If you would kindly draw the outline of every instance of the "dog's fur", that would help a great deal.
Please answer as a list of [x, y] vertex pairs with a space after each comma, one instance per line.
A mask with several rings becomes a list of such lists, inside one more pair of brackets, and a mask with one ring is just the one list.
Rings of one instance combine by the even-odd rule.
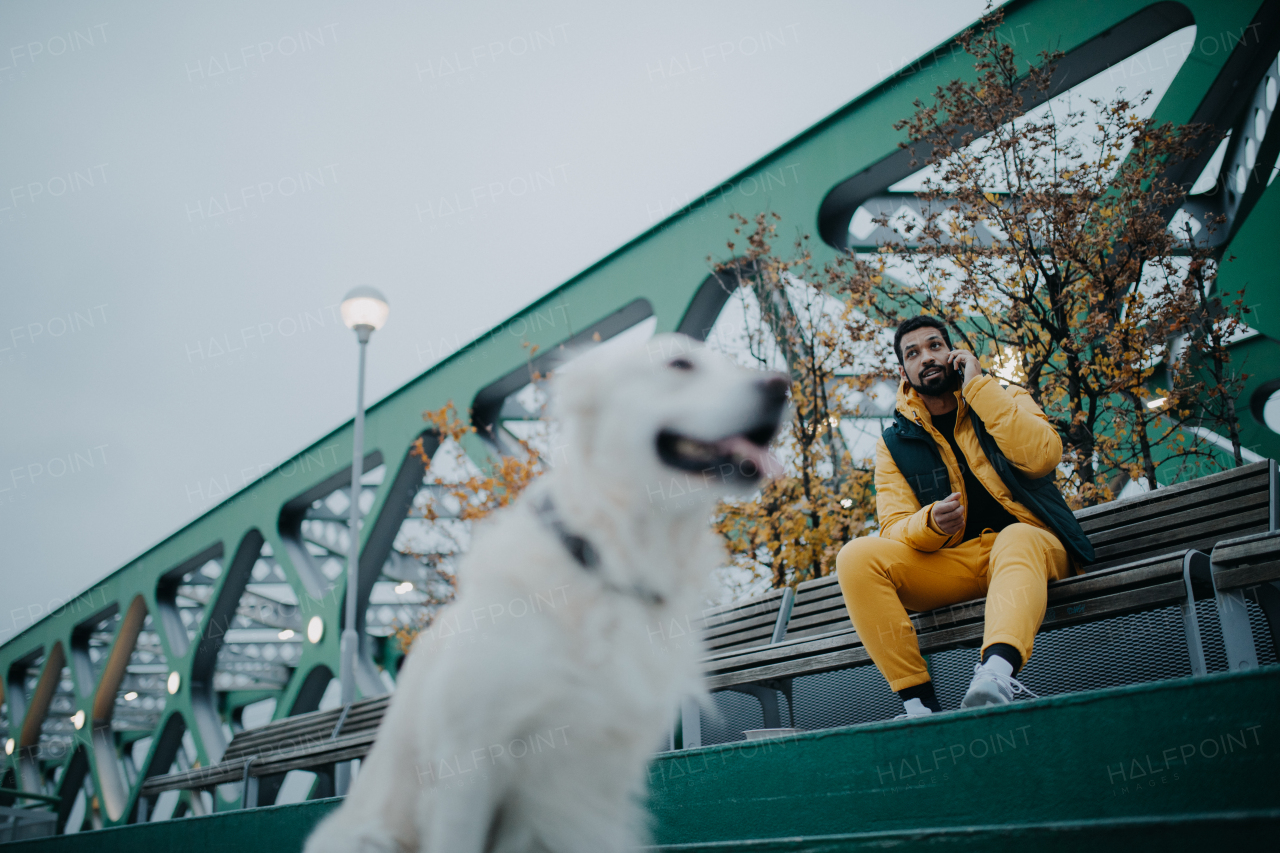
[[[305, 852], [422, 851], [429, 853], [514, 853], [518, 851], [613, 853], [642, 844], [646, 836], [644, 801], [647, 763], [665, 741], [682, 698], [704, 695], [699, 667], [702, 646], [690, 624], [702, 608], [708, 575], [724, 556], [707, 523], [716, 499], [754, 487], [769, 462], [763, 446], [777, 427], [785, 396], [785, 379], [739, 368], [683, 336], [665, 335], [624, 351], [588, 353], [557, 378], [554, 401], [564, 443], [552, 456], [553, 469], [512, 506], [478, 528], [473, 547], [458, 570], [459, 596], [413, 644], [377, 738], [343, 806], [313, 832]], [[742, 432], [758, 448], [699, 472], [708, 459], [674, 459], [659, 451], [659, 436], [674, 433], [714, 447], [743, 449]], [[599, 555], [599, 570], [586, 570], [533, 507], [549, 495], [564, 528], [587, 539]]]

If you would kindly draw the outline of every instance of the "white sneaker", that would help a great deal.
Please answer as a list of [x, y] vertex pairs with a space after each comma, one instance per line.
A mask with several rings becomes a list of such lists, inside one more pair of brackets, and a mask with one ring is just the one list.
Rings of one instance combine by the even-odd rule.
[[934, 712], [928, 707], [923, 704], [921, 700], [917, 699], [909, 699], [904, 704], [904, 713], [898, 715], [893, 718], [895, 720], [908, 719], [932, 715]]
[[1016, 679], [989, 668], [982, 664], [975, 664], [974, 677], [961, 704], [961, 708], [970, 708], [1011, 703], [1017, 694], [1025, 694], [1031, 697], [1037, 696]]

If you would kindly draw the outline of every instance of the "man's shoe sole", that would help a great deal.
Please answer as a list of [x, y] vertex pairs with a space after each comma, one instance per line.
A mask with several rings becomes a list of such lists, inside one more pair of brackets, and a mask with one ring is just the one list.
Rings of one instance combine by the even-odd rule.
[[996, 705], [1011, 704], [1010, 700], [1004, 697], [997, 688], [992, 692], [984, 690], [975, 690], [972, 686], [962, 701], [960, 708], [964, 709]]

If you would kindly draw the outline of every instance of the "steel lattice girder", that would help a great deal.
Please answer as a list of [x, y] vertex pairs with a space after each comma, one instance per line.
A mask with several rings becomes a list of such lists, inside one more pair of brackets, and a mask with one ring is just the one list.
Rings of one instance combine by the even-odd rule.
[[[9, 617], [23, 630], [0, 648], [9, 735], [19, 741], [5, 768], [28, 790], [42, 784], [41, 771], [62, 762], [63, 819], [87, 772], [103, 800], [106, 825], [134, 819], [138, 779], [167, 772], [187, 731], [202, 765], [217, 761], [226, 741], [212, 683], [216, 664], [255, 564], [269, 557], [298, 599], [288, 624], [302, 626], [318, 615], [326, 629], [318, 643], [304, 642], [277, 703], [277, 717], [311, 708], [337, 665], [343, 578], [327, 590], [308, 565], [302, 536], [293, 536], [309, 503], [349, 484], [352, 428], [348, 422], [67, 603], [9, 603]], [[421, 412], [448, 404], [471, 405], [479, 427], [495, 421], [508, 395], [529, 380], [526, 342], [537, 345], [547, 366], [562, 342], [609, 336], [652, 314], [659, 329], [705, 336], [728, 296], [704, 260], [732, 236], [730, 213], [778, 212], [788, 225], [815, 225], [828, 244], [817, 251], [819, 264], [844, 245], [854, 209], [910, 172], [892, 124], [951, 78], [973, 79], [973, 66], [950, 40], [697, 200], [679, 207], [660, 223], [431, 368], [368, 410], [365, 470], [386, 463], [363, 529], [358, 596], [365, 603], [421, 480], [421, 465], [408, 454], [422, 430]], [[1280, 3], [1218, 0], [1150, 3], [1133, 0], [1028, 0], [1007, 5], [1004, 31], [1024, 61], [1051, 47], [1067, 51], [1060, 77], [1067, 86], [1192, 22], [1197, 26], [1196, 51], [1182, 66], [1154, 114], [1157, 121], [1209, 121], [1225, 129], [1240, 123], [1280, 36]], [[120, 775], [111, 723], [136, 636], [153, 631], [167, 668], [177, 674], [177, 693], [167, 695], [138, 777]], [[1273, 278], [1270, 248], [1280, 210], [1280, 194], [1265, 190], [1266, 173], [1237, 212], [1231, 251], [1245, 259], [1222, 274], [1227, 289], [1249, 284], [1249, 299], [1266, 310], [1264, 331], [1280, 324], [1270, 316], [1280, 304], [1265, 287]], [[193, 639], [180, 618], [178, 585], [213, 560], [219, 567]], [[47, 712], [60, 696], [59, 714], [84, 712], [85, 726], [71, 731], [73, 745], [65, 755], [34, 755]], [[117, 624], [101, 667], [87, 654], [93, 627], [108, 618]], [[382, 690], [366, 651], [361, 691]], [[467, 449], [479, 458], [490, 450], [478, 440]]]

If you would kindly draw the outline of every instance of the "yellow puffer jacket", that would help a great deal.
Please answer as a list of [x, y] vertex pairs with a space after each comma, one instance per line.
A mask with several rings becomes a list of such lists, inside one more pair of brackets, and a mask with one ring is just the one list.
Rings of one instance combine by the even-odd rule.
[[[1062, 460], [1061, 438], [1026, 390], [1016, 386], [1003, 387], [995, 377], [984, 375], [974, 378], [956, 393], [958, 401], [954, 437], [976, 477], [1010, 514], [1022, 522], [1047, 530], [1048, 526], [1014, 498], [984, 454], [968, 415], [971, 408], [977, 414], [1011, 464], [1030, 477], [1039, 478], [1051, 473]], [[932, 524], [930, 514], [933, 504], [922, 507], [881, 437], [877, 444], [875, 483], [880, 536], [900, 541], [915, 549], [928, 552], [960, 544], [964, 530], [948, 535]], [[952, 492], [960, 493], [962, 506], [969, 506], [962, 475], [949, 443], [932, 425], [930, 415], [919, 393], [903, 380], [897, 394], [897, 410], [924, 427], [933, 438], [946, 465]]]

